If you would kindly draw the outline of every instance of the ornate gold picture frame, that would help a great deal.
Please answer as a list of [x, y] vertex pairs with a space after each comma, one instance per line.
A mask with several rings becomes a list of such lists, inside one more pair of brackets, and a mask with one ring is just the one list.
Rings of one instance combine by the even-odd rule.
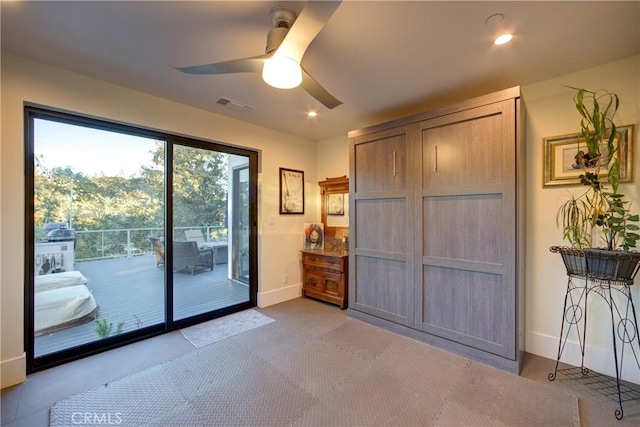
[[[576, 155], [579, 150], [586, 150], [584, 139], [579, 133], [543, 138], [543, 163], [543, 187], [580, 184], [579, 176], [584, 172], [576, 163]], [[620, 182], [633, 182], [634, 178], [634, 125], [619, 126], [617, 130], [618, 135], [614, 143], [617, 149], [615, 154], [618, 158], [620, 163]], [[601, 178], [606, 183], [607, 170], [601, 170]]]

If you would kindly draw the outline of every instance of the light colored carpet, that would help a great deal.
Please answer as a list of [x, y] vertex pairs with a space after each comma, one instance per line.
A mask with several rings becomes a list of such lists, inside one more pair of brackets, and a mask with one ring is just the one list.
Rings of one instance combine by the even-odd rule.
[[50, 409], [50, 425], [54, 427], [76, 425], [88, 415], [93, 424], [106, 423], [109, 417], [120, 426], [458, 426], [580, 426], [576, 397], [557, 389], [489, 367], [345, 316], [344, 312], [334, 307], [309, 300], [293, 304], [279, 306], [277, 310], [261, 309], [276, 321], [200, 348], [173, 360], [56, 403]]
[[255, 310], [246, 310], [240, 312], [182, 329], [181, 332], [186, 339], [197, 348], [200, 348], [213, 343], [238, 334], [242, 333], [254, 328], [265, 325], [275, 320]]

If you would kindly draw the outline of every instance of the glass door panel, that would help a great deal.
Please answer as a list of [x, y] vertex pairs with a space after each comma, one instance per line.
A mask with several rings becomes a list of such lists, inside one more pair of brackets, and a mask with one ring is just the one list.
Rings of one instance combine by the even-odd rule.
[[152, 244], [152, 238], [161, 234], [165, 226], [164, 189], [164, 141], [36, 117], [32, 122], [33, 148], [33, 234], [34, 238], [33, 267], [33, 341], [34, 357], [39, 357], [113, 337], [123, 335], [165, 322], [164, 274]]
[[232, 250], [233, 258], [233, 278], [238, 281], [247, 284], [249, 283], [249, 233], [250, 229], [249, 224], [249, 170], [248, 166], [242, 166], [233, 170], [233, 182], [235, 190], [233, 194], [233, 237], [233, 246]]
[[220, 152], [205, 148], [174, 144], [173, 149], [173, 183], [172, 194], [173, 206], [172, 249], [173, 317], [174, 321], [213, 312], [250, 301], [250, 293], [247, 284], [234, 279], [232, 269], [234, 256], [228, 256], [235, 243], [234, 233], [229, 233], [229, 224], [233, 224], [236, 215], [248, 215], [248, 204], [245, 210], [235, 211], [232, 206], [236, 189], [233, 183], [233, 169], [239, 165], [250, 163], [248, 157]]

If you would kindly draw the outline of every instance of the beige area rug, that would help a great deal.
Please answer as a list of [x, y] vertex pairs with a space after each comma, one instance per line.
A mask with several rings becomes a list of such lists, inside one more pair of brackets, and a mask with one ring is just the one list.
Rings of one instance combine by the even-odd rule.
[[270, 323], [275, 320], [254, 310], [246, 310], [240, 312], [182, 329], [181, 332], [186, 339], [197, 348], [200, 348], [213, 343], [224, 339]]
[[275, 321], [195, 350], [173, 360], [55, 403], [50, 409], [50, 425], [54, 427], [105, 423], [110, 421], [121, 426], [505, 426], [580, 426], [577, 398], [560, 390], [486, 366], [348, 317], [338, 308], [303, 299], [260, 310]]

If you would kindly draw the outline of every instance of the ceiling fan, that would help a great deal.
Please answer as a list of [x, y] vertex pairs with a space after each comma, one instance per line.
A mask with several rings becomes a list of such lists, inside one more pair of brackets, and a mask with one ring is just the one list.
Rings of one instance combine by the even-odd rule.
[[270, 85], [278, 88], [287, 89], [300, 86], [330, 110], [342, 104], [308, 74], [301, 64], [302, 59], [308, 47], [336, 10], [342, 1], [309, 1], [297, 17], [295, 11], [282, 6], [277, 6], [271, 9], [270, 14], [274, 27], [268, 34], [265, 54], [253, 57], [232, 60], [209, 64], [176, 68], [180, 71], [189, 74], [222, 74], [246, 72], [261, 72], [264, 81]]

